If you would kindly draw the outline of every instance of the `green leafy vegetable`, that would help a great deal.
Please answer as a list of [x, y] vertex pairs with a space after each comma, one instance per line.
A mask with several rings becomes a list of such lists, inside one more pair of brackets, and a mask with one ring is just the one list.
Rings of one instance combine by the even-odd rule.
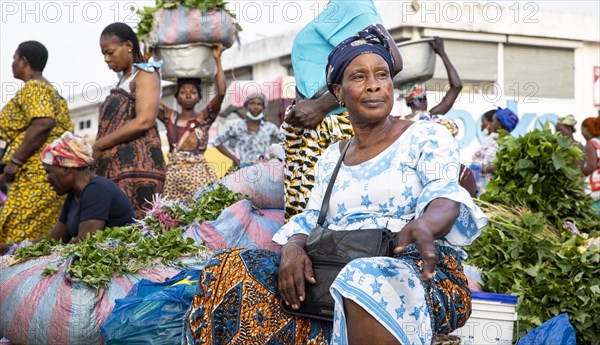
[[542, 129], [536, 129], [518, 138], [503, 133], [498, 140], [499, 148], [494, 164], [498, 167], [495, 176], [486, 187], [486, 192], [480, 198], [485, 201], [507, 205], [525, 205], [534, 212], [542, 212], [554, 226], [560, 228], [565, 220], [577, 220], [577, 225], [582, 232], [589, 232], [595, 230], [600, 230], [600, 218], [594, 214], [591, 197], [585, 195], [584, 188], [584, 177], [579, 167], [572, 160], [582, 158], [582, 152], [577, 146], [572, 144], [568, 138], [551, 132], [547, 125]]
[[[505, 134], [499, 137], [499, 150], [494, 163], [498, 168], [496, 175], [486, 187], [486, 191], [477, 202], [488, 216], [489, 223], [479, 238], [465, 250], [469, 255], [467, 262], [483, 269], [482, 275], [486, 291], [511, 294], [519, 296], [518, 311], [520, 325], [518, 337], [523, 336], [526, 331], [561, 313], [567, 313], [575, 329], [579, 343], [594, 344], [600, 341], [600, 326], [597, 315], [600, 305], [600, 225], [600, 219], [592, 207], [590, 198], [584, 194], [584, 178], [579, 168], [573, 161], [582, 157], [580, 149], [566, 138], [554, 133], [545, 125], [543, 129], [537, 129], [518, 138]], [[568, 220], [574, 222], [583, 234], [573, 235], [564, 229], [563, 223]]]

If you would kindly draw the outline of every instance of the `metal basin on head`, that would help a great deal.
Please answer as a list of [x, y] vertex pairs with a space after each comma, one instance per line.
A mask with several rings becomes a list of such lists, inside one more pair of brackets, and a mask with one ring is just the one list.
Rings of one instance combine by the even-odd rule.
[[424, 39], [406, 41], [397, 44], [403, 61], [403, 69], [394, 78], [394, 85], [397, 87], [404, 84], [419, 82], [424, 82], [432, 78], [434, 74], [436, 61], [436, 55], [429, 43], [434, 38], [422, 38]]

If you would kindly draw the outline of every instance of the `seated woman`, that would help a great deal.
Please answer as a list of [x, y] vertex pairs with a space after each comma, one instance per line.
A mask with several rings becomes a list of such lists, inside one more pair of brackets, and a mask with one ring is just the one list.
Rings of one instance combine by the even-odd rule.
[[[184, 344], [201, 343], [250, 343], [415, 344], [431, 343], [434, 334], [447, 333], [463, 325], [471, 313], [471, 294], [460, 261], [466, 256], [460, 247], [468, 245], [478, 236], [487, 219], [466, 191], [458, 185], [459, 155], [458, 145], [448, 130], [430, 121], [408, 121], [389, 117], [393, 104], [393, 84], [391, 76], [395, 62], [389, 50], [391, 44], [376, 27], [371, 26], [339, 44], [330, 55], [326, 71], [329, 90], [347, 109], [356, 136], [351, 140], [333, 144], [322, 155], [315, 168], [315, 184], [305, 211], [294, 216], [272, 239], [283, 246], [281, 254], [259, 250], [237, 249], [219, 253], [209, 261], [202, 275], [194, 301], [184, 320]], [[316, 225], [324, 193], [335, 165], [347, 144], [349, 146], [334, 184], [324, 225], [333, 230], [385, 228], [398, 233], [394, 257], [373, 257], [353, 260], [341, 270], [330, 289], [336, 303], [333, 323], [284, 314], [279, 304], [279, 298], [296, 310], [304, 300], [306, 284], [315, 284], [311, 261], [304, 249], [309, 234]]]
[[[89, 168], [93, 163], [92, 148], [84, 139], [67, 131], [58, 139], [46, 146], [40, 155], [47, 175], [46, 179], [58, 195], [67, 195], [58, 220], [48, 236], [64, 243], [75, 243], [86, 238], [87, 233], [91, 234], [106, 227], [121, 226], [133, 223], [133, 209], [129, 198], [119, 189], [115, 183], [104, 177], [95, 175]], [[11, 245], [1, 245], [0, 252], [8, 250]], [[31, 242], [39, 242], [41, 238]]]

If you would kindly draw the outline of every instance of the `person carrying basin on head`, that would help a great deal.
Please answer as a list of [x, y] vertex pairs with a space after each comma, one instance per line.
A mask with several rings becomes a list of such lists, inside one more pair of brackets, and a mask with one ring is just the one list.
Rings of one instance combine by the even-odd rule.
[[193, 197], [199, 188], [217, 181], [218, 177], [213, 167], [207, 161], [204, 154], [207, 148], [210, 128], [214, 121], [218, 117], [225, 94], [225, 77], [221, 63], [221, 55], [224, 47], [220, 44], [213, 47], [213, 55], [216, 61], [217, 71], [216, 81], [217, 87], [217, 93], [204, 109], [197, 113], [193, 110], [202, 98], [201, 83], [200, 79], [178, 79], [175, 97], [182, 110], [178, 112], [161, 103], [159, 108], [158, 119], [164, 123], [167, 130], [167, 136], [170, 148], [169, 161], [167, 165], [166, 180], [163, 193], [170, 198], [182, 200], [189, 197]]

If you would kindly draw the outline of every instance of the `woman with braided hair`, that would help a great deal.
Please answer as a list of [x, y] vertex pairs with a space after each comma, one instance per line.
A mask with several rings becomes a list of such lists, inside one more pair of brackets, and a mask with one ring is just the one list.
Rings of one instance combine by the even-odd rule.
[[93, 146], [96, 173], [113, 181], [127, 194], [133, 204], [136, 218], [144, 217], [144, 209], [155, 194], [162, 193], [165, 180], [165, 163], [160, 139], [156, 125], [156, 121], [159, 111], [161, 88], [158, 71], [163, 62], [146, 63], [140, 49], [138, 38], [130, 27], [123, 23], [112, 23], [104, 29], [100, 38], [100, 45], [104, 59], [110, 69], [123, 75], [117, 85], [103, 103], [100, 112], [99, 125], [96, 141]]

